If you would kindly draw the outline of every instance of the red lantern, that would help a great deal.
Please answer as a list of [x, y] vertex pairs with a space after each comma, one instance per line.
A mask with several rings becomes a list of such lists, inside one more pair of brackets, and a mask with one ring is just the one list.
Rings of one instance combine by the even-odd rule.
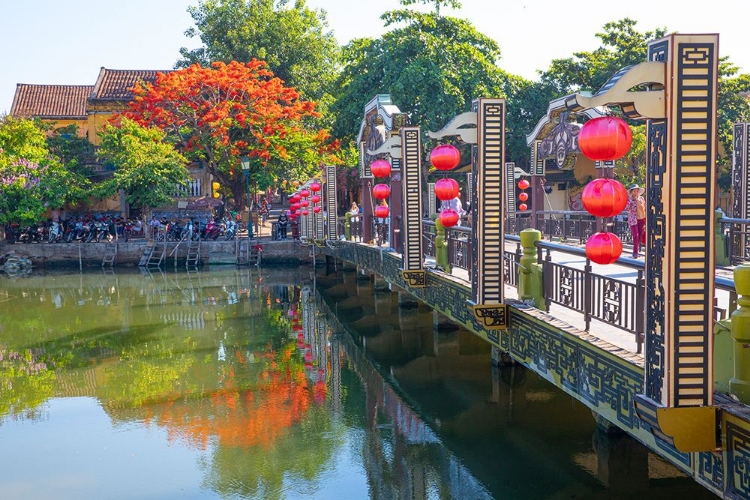
[[304, 211], [303, 209], [301, 213], [303, 216], [307, 216], [309, 215], [309, 211], [306, 209]]
[[304, 342], [304, 333], [301, 332], [297, 334], [297, 340], [301, 342]]
[[525, 179], [521, 179], [517, 184], [518, 188], [522, 190], [528, 189], [530, 186], [530, 182]]
[[298, 210], [295, 210], [294, 214], [295, 216], [299, 216], [301, 212], [300, 209], [296, 209]]
[[371, 163], [370, 168], [371, 172], [373, 176], [378, 178], [385, 177], [389, 176], [391, 172], [391, 166], [389, 162], [383, 159], [377, 159]]
[[302, 189], [300, 192], [300, 196], [303, 198], [307, 198], [310, 194], [310, 191], [306, 189]]
[[304, 359], [306, 363], [311, 363], [313, 359], [313, 355], [311, 351], [312, 350], [306, 349], [306, 351], [304, 355]]
[[300, 204], [295, 202], [290, 205], [290, 209], [291, 211], [295, 211], [299, 209], [300, 208]]
[[455, 146], [448, 144], [442, 144], [432, 150], [430, 156], [430, 162], [437, 170], [446, 171], [453, 169], [460, 163], [460, 152]]
[[594, 118], [585, 123], [578, 134], [578, 145], [580, 150], [587, 158], [597, 161], [617, 160], [626, 154], [630, 149], [632, 142], [632, 132], [625, 121], [616, 117], [606, 116], [604, 117]]
[[319, 195], [315, 194], [316, 195], [311, 196], [311, 201], [314, 203], [318, 203], [321, 201], [321, 197]]
[[458, 196], [459, 188], [458, 182], [453, 179], [449, 178], [444, 178], [437, 181], [434, 188], [435, 194], [438, 200], [445, 201], [451, 200]]
[[316, 213], [320, 213], [321, 209], [321, 207], [320, 206], [317, 206], [313, 207], [313, 212]]
[[611, 179], [596, 179], [587, 184], [582, 193], [582, 202], [586, 210], [591, 214], [597, 217], [610, 217], [618, 215], [625, 209], [628, 201], [628, 194], [626, 188], [618, 181]]
[[612, 233], [604, 233], [600, 232], [590, 236], [586, 244], [586, 256], [592, 261], [599, 264], [610, 264], [615, 262], [620, 256], [622, 252], [622, 243], [618, 237]]
[[389, 186], [381, 183], [374, 186], [372, 190], [374, 197], [379, 200], [383, 200], [387, 199], [390, 195], [391, 190]]
[[527, 204], [523, 203], [520, 203], [518, 207], [519, 211], [526, 211], [528, 208]]
[[526, 202], [528, 199], [528, 194], [524, 192], [520, 192], [522, 193], [519, 193], [518, 198], [521, 202]]
[[457, 211], [449, 208], [440, 211], [440, 221], [443, 226], [447, 228], [453, 227], [458, 223], [459, 219], [459, 215]]
[[300, 206], [304, 208], [308, 207], [310, 203], [309, 202], [308, 200], [302, 200], [299, 204]]
[[320, 191], [322, 187], [320, 183], [316, 182], [312, 182], [309, 187], [310, 191], [311, 191], [314, 193], [318, 192]]
[[375, 209], [375, 216], [378, 218], [387, 218], [389, 215], [389, 209], [387, 206], [383, 205], [378, 205]]

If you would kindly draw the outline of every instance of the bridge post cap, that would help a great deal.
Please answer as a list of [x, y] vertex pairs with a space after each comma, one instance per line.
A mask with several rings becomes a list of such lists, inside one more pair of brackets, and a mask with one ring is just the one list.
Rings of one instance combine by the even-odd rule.
[[737, 293], [745, 297], [750, 297], [750, 264], [743, 264], [736, 267], [734, 271], [734, 276], [735, 286]]
[[542, 240], [542, 234], [539, 230], [531, 228], [527, 228], [519, 232], [519, 236], [521, 241], [522, 246], [527, 247], [534, 247], [535, 242]]

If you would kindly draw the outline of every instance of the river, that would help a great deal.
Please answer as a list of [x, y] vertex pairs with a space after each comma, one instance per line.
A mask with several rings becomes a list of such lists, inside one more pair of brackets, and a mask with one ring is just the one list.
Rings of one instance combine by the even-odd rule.
[[0, 273], [0, 498], [5, 499], [369, 499], [454, 499], [714, 498], [711, 494], [629, 437], [607, 435], [596, 427], [590, 410], [521, 366], [492, 367], [488, 345], [467, 331], [452, 326], [419, 304], [399, 304], [398, 293], [374, 291], [371, 281], [355, 273], [320, 267], [315, 277], [307, 270], [231, 268], [186, 272], [123, 270], [79, 273], [47, 272], [12, 278]]

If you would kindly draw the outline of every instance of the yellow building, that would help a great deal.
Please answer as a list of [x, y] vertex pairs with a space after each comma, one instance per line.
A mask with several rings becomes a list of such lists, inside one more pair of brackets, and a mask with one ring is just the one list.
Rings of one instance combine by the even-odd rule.
[[[54, 130], [73, 124], [77, 125], [79, 136], [87, 138], [95, 148], [100, 144], [99, 134], [115, 114], [125, 110], [133, 97], [132, 89], [137, 82], [150, 84], [155, 81], [158, 73], [169, 71], [149, 70], [116, 70], [102, 67], [94, 85], [46, 85], [18, 84], [9, 116], [21, 118], [40, 118], [43, 122], [51, 124]], [[175, 203], [173, 207], [162, 207], [166, 209], [186, 207], [189, 202], [202, 197], [211, 195], [211, 176], [199, 163], [187, 166], [190, 176], [188, 188], [175, 187]], [[91, 206], [93, 210], [118, 210], [126, 211], [122, 200], [104, 200]], [[95, 175], [107, 175], [107, 170], [102, 164], [91, 164]]]
[[54, 130], [75, 124], [81, 137], [86, 137], [88, 129], [87, 100], [94, 89], [92, 85], [46, 85], [24, 84], [19, 83], [16, 90], [10, 112], [10, 116], [18, 118], [39, 118], [44, 122], [50, 124]]

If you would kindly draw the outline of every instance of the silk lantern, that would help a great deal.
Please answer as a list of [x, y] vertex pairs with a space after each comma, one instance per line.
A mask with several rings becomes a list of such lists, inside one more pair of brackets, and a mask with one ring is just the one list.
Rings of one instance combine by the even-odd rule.
[[321, 209], [321, 207], [320, 206], [317, 206], [313, 207], [313, 212], [316, 213], [320, 213]]
[[458, 196], [459, 188], [458, 182], [453, 179], [449, 178], [444, 178], [437, 181], [434, 187], [435, 195], [439, 200], [444, 201], [452, 200]]
[[457, 211], [453, 209], [448, 208], [440, 211], [440, 221], [443, 226], [447, 228], [453, 227], [458, 223], [459, 219], [459, 215]]
[[377, 218], [386, 218], [388, 217], [390, 212], [388, 207], [384, 205], [378, 205], [375, 209], [374, 213]]
[[600, 232], [592, 235], [587, 240], [585, 249], [587, 258], [596, 263], [601, 264], [610, 264], [615, 262], [620, 256], [622, 252], [622, 242], [615, 234]]
[[309, 187], [310, 191], [311, 191], [314, 193], [316, 193], [320, 191], [322, 187], [320, 183], [316, 182], [312, 182]]
[[522, 193], [519, 193], [518, 198], [521, 202], [526, 202], [528, 199], [528, 194], [524, 192], [520, 192]]
[[370, 168], [372, 175], [377, 178], [381, 178], [386, 177], [390, 175], [392, 169], [391, 164], [387, 161], [383, 159], [377, 159], [371, 163]]
[[372, 190], [374, 197], [379, 200], [383, 200], [387, 199], [390, 195], [391, 190], [389, 186], [381, 183], [374, 186]]
[[579, 150], [588, 158], [597, 161], [605, 161], [616, 160], [622, 157], [629, 151], [632, 144], [632, 132], [626, 122], [619, 118], [611, 116], [605, 116], [592, 119], [586, 122], [579, 132], [578, 139]]
[[305, 216], [309, 215], [309, 211], [306, 209], [304, 211], [303, 209], [301, 213], [304, 217]]
[[300, 192], [300, 196], [303, 198], [307, 198], [310, 194], [310, 191], [306, 189], [302, 189]]
[[626, 188], [619, 182], [613, 179], [604, 179], [600, 178], [592, 181], [587, 184], [582, 193], [582, 202], [586, 210], [591, 214], [597, 217], [612, 217], [621, 213], [625, 208], [628, 202], [628, 194]]
[[316, 195], [311, 196], [311, 201], [314, 203], [318, 203], [322, 200], [321, 199], [320, 195], [314, 194]]
[[430, 156], [430, 162], [437, 170], [446, 171], [451, 170], [457, 166], [460, 162], [460, 152], [455, 146], [448, 144], [442, 144], [432, 150]]

